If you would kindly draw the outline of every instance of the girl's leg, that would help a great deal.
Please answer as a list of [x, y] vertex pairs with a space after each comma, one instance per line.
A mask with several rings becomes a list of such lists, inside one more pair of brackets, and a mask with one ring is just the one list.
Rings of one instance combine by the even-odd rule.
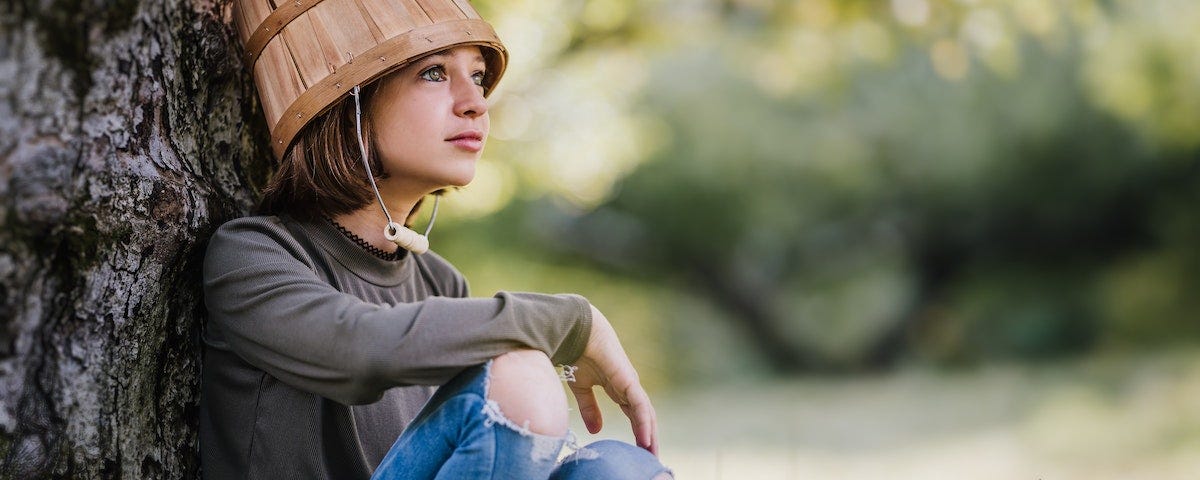
[[585, 446], [563, 460], [550, 476], [550, 480], [581, 480], [604, 479], [627, 480], [665, 480], [673, 478], [672, 472], [660, 463], [657, 458], [646, 450], [628, 443], [612, 440], [601, 440]]
[[540, 352], [518, 351], [503, 355], [483, 365], [467, 369], [440, 388], [394, 445], [376, 470], [373, 479], [429, 479], [546, 478], [554, 466], [555, 460], [565, 440], [566, 424], [566, 400], [557, 376], [547, 357]]

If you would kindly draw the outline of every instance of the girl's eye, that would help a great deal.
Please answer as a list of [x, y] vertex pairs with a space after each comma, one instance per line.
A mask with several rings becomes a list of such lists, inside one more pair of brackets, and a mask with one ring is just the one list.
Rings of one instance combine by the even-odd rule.
[[447, 76], [443, 67], [439, 65], [435, 65], [419, 73], [421, 78], [428, 81], [439, 82], [445, 81]]
[[[423, 71], [418, 76], [424, 80], [434, 82], [443, 82], [448, 80], [448, 76], [443, 65], [434, 65]], [[471, 78], [473, 83], [478, 86], [483, 86], [486, 75], [484, 71], [479, 71], [472, 74]]]

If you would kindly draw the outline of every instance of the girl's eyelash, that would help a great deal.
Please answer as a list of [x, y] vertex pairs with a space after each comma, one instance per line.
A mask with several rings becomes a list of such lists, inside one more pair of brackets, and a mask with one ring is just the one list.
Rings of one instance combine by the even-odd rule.
[[[419, 71], [418, 76], [423, 78], [427, 76], [435, 70], [441, 70], [442, 75], [446, 75], [445, 70], [445, 64], [434, 64], [426, 67]], [[483, 70], [478, 70], [471, 74], [472, 78], [478, 77], [482, 80], [487, 78], [487, 72]]]

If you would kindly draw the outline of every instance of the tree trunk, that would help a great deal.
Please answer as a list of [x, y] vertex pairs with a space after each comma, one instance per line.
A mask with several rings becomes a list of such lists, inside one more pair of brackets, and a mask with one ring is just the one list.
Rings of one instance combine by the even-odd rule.
[[196, 478], [199, 474], [197, 435], [202, 322], [201, 267], [206, 239], [220, 222], [245, 212], [268, 167], [264, 129], [230, 24], [230, 0], [7, 0], [0, 8], [0, 248], [0, 478]]

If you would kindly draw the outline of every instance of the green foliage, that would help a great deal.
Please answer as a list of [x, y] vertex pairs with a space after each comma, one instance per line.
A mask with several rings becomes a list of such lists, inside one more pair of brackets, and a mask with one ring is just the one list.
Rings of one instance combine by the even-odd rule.
[[[1199, 9], [1168, 0], [1138, 2], [837, 2], [809, 0], [798, 2], [733, 2], [698, 15], [699, 5], [618, 2], [655, 20], [632, 16], [604, 31], [629, 33], [591, 42], [588, 25], [572, 26], [559, 53], [560, 78], [580, 73], [574, 61], [625, 46], [642, 52], [630, 70], [614, 70], [613, 83], [623, 84], [636, 71], [635, 97], [623, 106], [628, 121], [646, 127], [636, 168], [620, 167], [610, 195], [595, 204], [566, 206], [533, 193], [509, 205], [497, 226], [566, 262], [590, 261], [642, 281], [653, 278], [689, 292], [673, 298], [709, 303], [741, 329], [764, 359], [779, 370], [871, 368], [910, 356], [957, 363], [992, 358], [1047, 358], [1107, 345], [1200, 339], [1191, 292], [1200, 284], [1199, 215], [1194, 210], [1200, 177], [1200, 130], [1192, 124], [1200, 83], [1188, 34], [1153, 26], [1180, 23], [1171, 14], [1196, 20]], [[708, 310], [665, 305], [645, 320], [688, 328], [690, 320], [675, 312]], [[525, 188], [539, 189], [547, 168], [578, 159], [554, 155], [537, 170], [519, 175]]]
[[[718, 65], [722, 59], [698, 54], [665, 65], [655, 76], [680, 75], [690, 79], [695, 92], [661, 83], [646, 93], [646, 101], [662, 113], [673, 134], [669, 144], [620, 184], [619, 194], [597, 211], [633, 219], [643, 240], [620, 256], [630, 256], [662, 274], [690, 279], [717, 299], [742, 296], [764, 305], [775, 334], [821, 358], [817, 365], [855, 365], [889, 359], [897, 336], [919, 344], [927, 322], [959, 322], [952, 358], [991, 356], [1040, 357], [1089, 348], [1100, 334], [1091, 278], [1104, 270], [1108, 259], [1155, 241], [1148, 215], [1159, 192], [1183, 189], [1172, 162], [1150, 150], [1129, 127], [1094, 109], [1075, 87], [1079, 81], [1069, 56], [1049, 54], [1029, 45], [1025, 74], [1017, 81], [984, 74], [957, 83], [940, 80], [918, 54], [910, 54], [889, 69], [864, 69], [839, 91], [827, 96], [770, 98]], [[724, 301], [733, 316], [745, 314], [745, 301]], [[951, 312], [929, 320], [929, 309]], [[1016, 267], [1023, 275], [1004, 274]]]

